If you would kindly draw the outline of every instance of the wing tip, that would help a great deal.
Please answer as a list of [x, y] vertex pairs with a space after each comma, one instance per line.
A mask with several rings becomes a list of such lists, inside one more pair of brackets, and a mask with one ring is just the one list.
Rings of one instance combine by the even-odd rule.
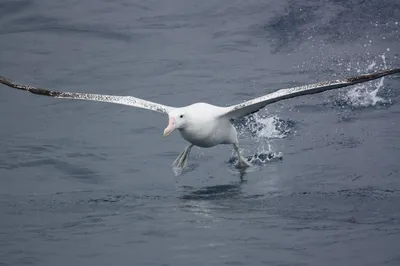
[[2, 83], [4, 85], [14, 88], [19, 89], [16, 83], [15, 83], [9, 79], [2, 76], [0, 76], [0, 83]]
[[391, 69], [386, 69], [372, 73], [348, 78], [347, 77], [346, 81], [352, 83], [359, 83], [368, 81], [376, 79], [389, 75], [400, 73], [400, 68], [393, 68]]
[[9, 87], [16, 89], [30, 92], [34, 94], [47, 96], [56, 97], [60, 96], [63, 93], [40, 88], [38, 88], [20, 84], [16, 83], [13, 81], [9, 79], [2, 76], [0, 76], [0, 83]]

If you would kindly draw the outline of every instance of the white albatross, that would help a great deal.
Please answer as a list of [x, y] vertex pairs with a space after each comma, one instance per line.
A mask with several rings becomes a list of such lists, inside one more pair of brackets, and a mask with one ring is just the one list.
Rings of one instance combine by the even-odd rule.
[[164, 105], [129, 96], [116, 96], [84, 93], [68, 92], [61, 92], [18, 84], [10, 80], [0, 76], [0, 83], [16, 89], [30, 92], [35, 94], [53, 97], [63, 99], [69, 99], [88, 100], [120, 104], [142, 108], [162, 113], [167, 114], [169, 118], [168, 126], [164, 130], [165, 137], [172, 133], [174, 130], [178, 130], [183, 138], [189, 143], [173, 163], [173, 167], [186, 168], [190, 152], [193, 146], [207, 148], [222, 144], [231, 144], [238, 157], [238, 162], [236, 166], [239, 168], [246, 168], [250, 165], [242, 155], [239, 150], [237, 132], [231, 121], [256, 112], [269, 104], [283, 100], [299, 96], [319, 93], [377, 79], [387, 75], [400, 73], [400, 68], [396, 69], [387, 69], [376, 72], [338, 80], [323, 82], [291, 88], [281, 89], [269, 94], [238, 104], [226, 107], [222, 107], [204, 103], [196, 103], [186, 106], [177, 108]]

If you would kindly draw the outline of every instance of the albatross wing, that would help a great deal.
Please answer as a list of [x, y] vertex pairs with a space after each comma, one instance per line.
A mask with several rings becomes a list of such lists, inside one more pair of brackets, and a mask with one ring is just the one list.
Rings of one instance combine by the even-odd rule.
[[395, 69], [388, 69], [369, 74], [366, 74], [348, 78], [342, 80], [338, 80], [325, 82], [321, 82], [313, 84], [290, 88], [282, 89], [266, 95], [247, 101], [243, 103], [227, 107], [227, 112], [223, 115], [232, 119], [236, 119], [256, 112], [263, 108], [267, 105], [282, 100], [304, 95], [320, 93], [326, 91], [354, 85], [360, 83], [369, 81], [380, 78], [384, 76], [393, 74], [400, 73], [400, 68]]
[[34, 94], [48, 96], [56, 98], [65, 99], [70, 99], [87, 100], [120, 104], [125, 105], [137, 107], [150, 110], [161, 113], [167, 113], [174, 109], [173, 107], [167, 106], [137, 98], [130, 96], [116, 96], [110, 95], [92, 94], [86, 93], [66, 92], [62, 92], [54, 91], [46, 89], [33, 87], [25, 85], [18, 84], [12, 81], [0, 76], [0, 83], [13, 88], [30, 92]]

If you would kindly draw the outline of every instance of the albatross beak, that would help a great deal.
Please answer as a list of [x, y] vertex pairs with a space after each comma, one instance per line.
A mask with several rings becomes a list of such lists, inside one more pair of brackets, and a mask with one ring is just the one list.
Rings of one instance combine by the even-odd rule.
[[164, 137], [168, 136], [170, 134], [175, 130], [176, 126], [176, 122], [174, 117], [170, 117], [169, 120], [168, 126], [165, 128], [164, 133]]

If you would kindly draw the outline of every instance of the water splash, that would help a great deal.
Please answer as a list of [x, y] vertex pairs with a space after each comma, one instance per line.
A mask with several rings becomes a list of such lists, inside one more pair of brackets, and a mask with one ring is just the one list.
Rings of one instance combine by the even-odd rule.
[[[245, 139], [252, 139], [257, 147], [254, 154], [254, 148], [250, 147], [249, 148], [253, 154], [249, 156], [246, 156], [247, 161], [253, 165], [260, 166], [272, 161], [282, 160], [283, 157], [282, 152], [276, 152], [270, 140], [284, 138], [291, 133], [294, 125], [293, 121], [287, 121], [278, 117], [277, 115], [271, 115], [273, 116], [257, 113], [244, 118], [239, 121], [235, 125], [238, 130], [240, 138]], [[232, 154], [229, 163], [234, 165], [238, 162], [235, 154]]]
[[293, 121], [286, 121], [280, 118], [276, 115], [270, 116], [266, 115], [262, 115], [256, 112], [253, 116], [246, 117], [242, 120], [236, 125], [239, 131], [239, 135], [241, 136], [249, 134], [251, 135], [251, 137], [257, 140], [262, 139], [281, 139], [287, 136], [291, 131], [294, 125]]
[[[319, 43], [318, 39], [310, 38], [308, 45], [313, 46], [313, 54], [301, 64], [294, 67], [301, 73], [313, 73], [313, 77], [317, 73], [315, 83], [322, 78], [318, 77], [322, 75], [340, 79], [354, 75], [354, 73], [361, 74], [369, 73], [388, 68], [386, 60], [387, 55], [396, 57], [389, 47], [378, 47], [381, 51], [379, 55], [374, 52], [380, 43], [375, 39], [376, 37], [366, 35], [364, 41], [359, 43], [355, 43], [356, 46], [339, 48], [330, 44], [332, 43], [323, 41]], [[338, 98], [334, 100], [335, 104], [341, 104], [342, 107], [348, 106], [356, 108], [362, 108], [391, 103], [390, 99], [385, 99], [386, 97], [382, 89], [385, 78], [382, 78], [373, 82], [364, 83], [341, 91]], [[307, 52], [310, 48], [299, 46], [298, 50]], [[377, 27], [388, 27], [377, 22], [371, 23]], [[383, 34], [379, 38], [386, 38]]]
[[[377, 95], [383, 86], [385, 77], [382, 78], [374, 82], [370, 82], [356, 85], [356, 86], [340, 96], [339, 101], [345, 103], [342, 105], [347, 105], [358, 108], [363, 107], [368, 107], [375, 106], [378, 104], [390, 104], [390, 100], [385, 99]], [[385, 53], [380, 56], [382, 63], [378, 65], [374, 59], [367, 67], [364, 71], [359, 67], [356, 72], [369, 72], [380, 69], [387, 68], [386, 59]]]
[[[343, 96], [343, 100], [344, 100], [346, 104], [355, 107], [367, 107], [374, 106], [378, 104], [383, 104], [391, 102], [383, 98], [376, 95], [383, 86], [383, 78], [379, 82], [374, 85], [357, 85], [352, 89], [348, 91], [346, 95]], [[372, 86], [372, 91], [371, 89]]]
[[269, 141], [257, 147], [257, 152], [251, 156], [247, 157], [247, 159], [251, 164], [262, 165], [268, 162], [274, 161], [278, 161], [283, 159], [283, 155], [282, 152], [276, 152], [274, 148], [270, 142]]

